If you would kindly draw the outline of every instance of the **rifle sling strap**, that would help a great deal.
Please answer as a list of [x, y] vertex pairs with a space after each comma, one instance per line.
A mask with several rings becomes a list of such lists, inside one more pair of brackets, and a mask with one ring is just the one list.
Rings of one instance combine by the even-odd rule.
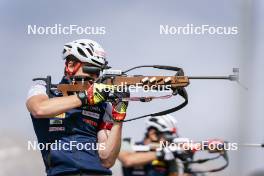
[[147, 117], [152, 116], [152, 117], [156, 116], [160, 116], [172, 113], [173, 112], [177, 111], [181, 109], [187, 105], [188, 103], [188, 95], [185, 89], [186, 88], [177, 88], [178, 95], [180, 95], [184, 100], [184, 102], [183, 102], [177, 106], [166, 110], [154, 113], [148, 114], [133, 118], [126, 120], [122, 121], [125, 122], [127, 122], [136, 120]]

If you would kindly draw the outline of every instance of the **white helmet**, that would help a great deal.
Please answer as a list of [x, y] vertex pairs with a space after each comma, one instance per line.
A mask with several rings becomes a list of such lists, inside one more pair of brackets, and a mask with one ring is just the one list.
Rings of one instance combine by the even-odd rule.
[[76, 57], [79, 61], [92, 64], [101, 68], [104, 68], [107, 64], [105, 53], [104, 49], [96, 42], [92, 40], [86, 39], [80, 39], [65, 44], [64, 46], [63, 55], [63, 59], [65, 59], [68, 57], [66, 56], [72, 55]]
[[156, 128], [159, 132], [167, 132], [176, 133], [177, 126], [177, 121], [173, 116], [169, 115], [165, 115], [161, 116], [151, 117], [146, 120], [146, 124], [147, 128], [148, 129], [152, 127], [152, 128]]

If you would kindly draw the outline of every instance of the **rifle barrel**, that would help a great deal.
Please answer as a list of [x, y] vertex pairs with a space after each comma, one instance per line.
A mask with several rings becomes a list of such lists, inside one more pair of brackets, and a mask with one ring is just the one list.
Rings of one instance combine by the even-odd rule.
[[189, 76], [188, 79], [217, 79], [230, 80], [231, 79], [230, 76]]
[[251, 143], [246, 143], [244, 144], [240, 144], [240, 146], [247, 147], [260, 147], [264, 148], [264, 144], [259, 144], [255, 143], [257, 144]]

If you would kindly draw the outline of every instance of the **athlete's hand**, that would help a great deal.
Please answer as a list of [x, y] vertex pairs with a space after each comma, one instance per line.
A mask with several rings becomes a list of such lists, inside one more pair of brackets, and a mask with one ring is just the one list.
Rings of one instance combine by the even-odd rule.
[[173, 151], [171, 151], [169, 147], [165, 147], [165, 148], [160, 149], [162, 150], [158, 149], [156, 152], [156, 155], [159, 160], [167, 161], [171, 161], [175, 159], [175, 157]]
[[[125, 118], [126, 117], [126, 113], [128, 105], [128, 101], [117, 100], [117, 101], [112, 103], [112, 118], [116, 121], [123, 121]], [[114, 93], [116, 97], [120, 99], [124, 98], [128, 98], [130, 97], [130, 93], [127, 91], [125, 92], [118, 92]]]
[[93, 83], [88, 89], [86, 92], [87, 98], [87, 104], [90, 105], [96, 105], [106, 101], [109, 96], [109, 94], [110, 90], [114, 89], [114, 87], [110, 85], [103, 84]]

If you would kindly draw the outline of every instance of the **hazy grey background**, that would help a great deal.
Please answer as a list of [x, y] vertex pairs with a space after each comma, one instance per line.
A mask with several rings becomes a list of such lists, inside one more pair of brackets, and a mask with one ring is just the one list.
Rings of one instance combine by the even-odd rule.
[[[58, 82], [62, 76], [63, 64], [61, 57], [62, 46], [66, 42], [80, 38], [91, 38], [102, 44], [108, 54], [108, 60], [113, 67], [123, 69], [142, 64], [163, 64], [183, 67], [187, 75], [219, 75], [231, 73], [232, 67], [241, 67], [242, 84], [248, 84], [249, 91], [244, 90], [234, 83], [226, 81], [192, 81], [191, 85], [187, 88], [190, 99], [189, 105], [184, 109], [173, 114], [179, 122], [179, 130], [181, 135], [196, 140], [212, 138], [220, 138], [235, 142], [264, 142], [263, 127], [263, 115], [263, 68], [264, 64], [263, 55], [263, 12], [264, 3], [260, 0], [250, 1], [233, 0], [169, 1], [64, 1], [20, 1], [0, 0], [0, 6], [1, 68], [0, 72], [2, 76], [0, 113], [2, 113], [0, 126], [1, 130], [0, 155], [0, 175], [10, 176], [21, 175], [44, 175], [44, 168], [38, 152], [28, 152], [26, 148], [27, 140], [33, 140], [35, 137], [29, 115], [24, 105], [27, 92], [31, 84], [31, 79], [38, 76], [52, 75], [53, 82]], [[230, 153], [230, 166], [224, 171], [212, 175], [251, 175], [263, 170], [263, 150], [256, 148], [241, 149]], [[159, 34], [159, 28], [160, 24], [180, 26], [188, 24], [201, 25], [205, 24], [221, 26], [239, 26], [239, 35], [186, 35], [164, 36]], [[66, 25], [75, 24], [82, 26], [106, 26], [106, 35], [27, 35], [27, 28], [29, 24], [34, 25], [51, 26], [58, 24]], [[173, 106], [177, 103], [172, 99], [168, 101], [158, 101], [150, 103], [131, 103], [128, 114], [128, 118]], [[144, 135], [144, 119], [124, 124], [123, 135], [132, 137], [139, 141]], [[141, 73], [148, 74], [161, 73], [143, 69]], [[115, 175], [119, 175], [119, 166], [114, 167]]]

